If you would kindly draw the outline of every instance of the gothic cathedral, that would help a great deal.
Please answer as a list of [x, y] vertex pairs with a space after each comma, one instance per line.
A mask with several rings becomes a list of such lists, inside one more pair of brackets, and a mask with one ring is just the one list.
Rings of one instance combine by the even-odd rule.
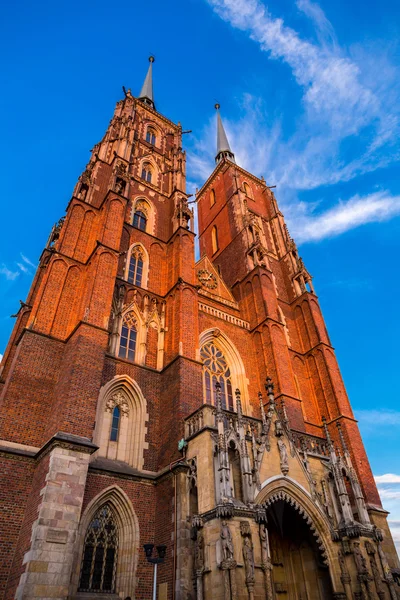
[[[186, 193], [182, 129], [157, 111], [153, 97], [152, 58], [139, 98], [125, 90], [103, 139], [94, 146], [89, 163], [76, 184], [65, 215], [52, 229], [27, 299], [21, 306], [2, 364], [0, 386], [0, 596], [5, 600], [91, 600], [95, 599], [164, 600], [398, 600], [400, 596], [398, 559], [356, 422], [353, 415], [310, 276], [291, 237], [273, 194], [265, 181], [237, 166], [217, 108], [217, 151], [215, 168], [192, 201]], [[197, 203], [200, 257], [196, 263], [193, 204]]]

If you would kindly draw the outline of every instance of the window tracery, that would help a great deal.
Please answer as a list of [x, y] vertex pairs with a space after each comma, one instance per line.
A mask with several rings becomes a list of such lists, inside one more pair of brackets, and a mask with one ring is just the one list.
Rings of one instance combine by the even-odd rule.
[[226, 360], [221, 350], [212, 342], [207, 342], [201, 349], [200, 354], [203, 364], [203, 379], [205, 402], [209, 404], [215, 404], [216, 399], [215, 394], [215, 385], [218, 381], [221, 386], [221, 400], [223, 409], [234, 410], [234, 406], [232, 388], [231, 373]]
[[117, 441], [118, 437], [119, 426], [120, 416], [120, 411], [118, 406], [115, 406], [115, 407], [112, 414], [112, 420], [110, 436], [110, 441]]
[[135, 360], [136, 350], [137, 337], [138, 325], [136, 318], [133, 312], [128, 312], [123, 316], [120, 338], [119, 347], [118, 357], [123, 358], [133, 361]]
[[106, 503], [98, 510], [90, 523], [85, 536], [83, 555], [81, 567], [79, 590], [86, 592], [98, 592], [115, 593], [115, 588], [118, 544], [118, 529], [116, 525], [114, 513], [109, 503]]
[[152, 171], [150, 163], [144, 163], [142, 167], [141, 178], [146, 181], [150, 183], [152, 183]]
[[156, 134], [155, 130], [151, 127], [149, 127], [147, 128], [146, 137], [146, 141], [151, 144], [154, 145], [155, 145], [156, 141]]
[[143, 264], [144, 260], [143, 253], [140, 246], [135, 246], [137, 247], [133, 248], [130, 256], [129, 265], [127, 276], [127, 281], [130, 283], [140, 287], [142, 282], [143, 270]]
[[136, 210], [134, 214], [133, 221], [133, 226], [143, 231], [146, 231], [147, 219], [147, 218], [143, 211], [139, 210]]

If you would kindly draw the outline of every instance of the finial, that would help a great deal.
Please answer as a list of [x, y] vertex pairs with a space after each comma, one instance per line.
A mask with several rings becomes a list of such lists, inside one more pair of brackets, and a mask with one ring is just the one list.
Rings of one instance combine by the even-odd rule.
[[268, 376], [266, 379], [265, 388], [267, 392], [269, 399], [270, 403], [274, 404], [275, 403], [274, 392], [274, 385], [271, 378]]
[[215, 105], [215, 109], [217, 110], [217, 152], [215, 160], [217, 164], [224, 159], [228, 159], [235, 164], [235, 158], [233, 153], [231, 150], [222, 122], [219, 110], [221, 105], [217, 102]]
[[148, 60], [149, 60], [150, 63], [154, 63], [155, 61], [155, 57], [152, 55], [151, 55]]
[[238, 418], [238, 421], [239, 425], [242, 425], [243, 419], [242, 407], [241, 402], [241, 394], [239, 389], [237, 388], [235, 391], [236, 402], [236, 406]]
[[266, 417], [264, 408], [263, 397], [261, 392], [258, 392], [258, 396], [260, 407], [262, 421], [264, 426], [266, 425]]
[[216, 413], [217, 421], [222, 421], [223, 419], [222, 407], [221, 390], [221, 384], [217, 381], [215, 385], [216, 397]]
[[349, 451], [345, 440], [341, 425], [341, 424], [339, 421], [336, 423], [339, 434], [340, 439], [343, 450], [345, 455], [349, 455]]
[[334, 451], [334, 446], [327, 426], [327, 422], [325, 416], [322, 416], [322, 421], [326, 437], [328, 444], [329, 449]]

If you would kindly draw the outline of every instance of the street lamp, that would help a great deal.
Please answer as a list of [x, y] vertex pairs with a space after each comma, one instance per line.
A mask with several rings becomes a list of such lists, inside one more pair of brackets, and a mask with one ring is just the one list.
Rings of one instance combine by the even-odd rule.
[[143, 546], [146, 558], [148, 562], [154, 565], [153, 586], [153, 600], [156, 600], [157, 570], [157, 565], [163, 563], [166, 553], [166, 545], [160, 545], [156, 546], [158, 557], [153, 557], [154, 544], [148, 543], [150, 544], [144, 544]]

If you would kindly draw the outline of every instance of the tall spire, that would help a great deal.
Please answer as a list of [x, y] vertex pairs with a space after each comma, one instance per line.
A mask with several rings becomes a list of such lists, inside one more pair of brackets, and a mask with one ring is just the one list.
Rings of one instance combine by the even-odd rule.
[[220, 110], [220, 105], [217, 103], [215, 107], [217, 111], [217, 152], [215, 160], [217, 164], [224, 158], [226, 158], [235, 163], [235, 158], [233, 152], [232, 152], [224, 129], [220, 115], [219, 108]]
[[155, 107], [153, 96], [153, 92], [152, 69], [152, 65], [155, 59], [152, 55], [148, 58], [150, 63], [146, 77], [139, 96], [139, 99], [148, 104], [154, 109]]

